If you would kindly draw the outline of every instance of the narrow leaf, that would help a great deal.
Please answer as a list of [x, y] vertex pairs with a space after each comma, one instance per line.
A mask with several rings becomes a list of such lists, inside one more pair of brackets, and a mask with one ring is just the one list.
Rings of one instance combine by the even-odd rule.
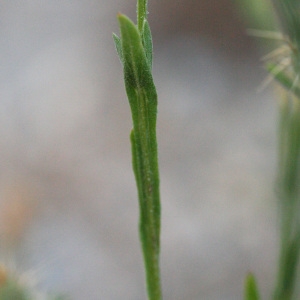
[[115, 45], [116, 50], [118, 54], [120, 60], [123, 65], [123, 58], [122, 47], [121, 40], [117, 35], [113, 33], [113, 38]]
[[250, 274], [247, 275], [245, 282], [245, 295], [244, 300], [258, 300], [260, 299], [258, 290], [256, 282], [254, 275], [250, 273]]
[[[144, 257], [147, 282], [147, 287], [149, 300], [161, 300], [161, 294], [159, 264], [160, 215], [159, 173], [158, 169], [157, 148], [156, 131], [157, 97], [156, 91], [152, 76], [148, 58], [143, 43], [142, 35], [133, 22], [125, 16], [120, 14], [118, 18], [120, 26], [124, 76], [126, 92], [131, 108], [133, 123], [133, 130], [131, 134], [131, 138], [133, 161], [133, 168], [135, 175], [138, 191], [140, 210], [140, 236]], [[146, 34], [147, 46], [149, 50], [149, 30]]]
[[294, 93], [299, 99], [300, 97], [300, 89], [298, 85], [297, 86], [298, 83], [299, 82], [294, 79], [292, 79], [290, 75], [283, 71], [279, 72], [276, 72], [276, 65], [273, 63], [268, 63], [266, 66], [266, 68], [270, 74], [272, 74], [277, 81], [288, 91]]
[[142, 40], [145, 52], [148, 62], [150, 69], [152, 69], [152, 63], [153, 49], [152, 36], [149, 24], [147, 20], [145, 18], [143, 25], [142, 36]]
[[141, 116], [139, 112], [140, 106], [143, 101], [145, 102], [145, 106], [149, 128], [155, 128], [157, 108], [157, 95], [148, 61], [143, 46], [141, 37], [134, 23], [124, 15], [119, 15], [118, 18], [120, 24], [124, 71], [125, 86], [132, 112], [134, 127], [135, 132], [140, 123], [137, 119]]

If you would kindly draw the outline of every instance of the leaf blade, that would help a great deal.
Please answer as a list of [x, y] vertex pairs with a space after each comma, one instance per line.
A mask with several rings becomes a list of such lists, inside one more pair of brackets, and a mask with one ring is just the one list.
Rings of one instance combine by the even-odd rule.
[[142, 33], [142, 40], [149, 66], [152, 71], [152, 69], [153, 46], [151, 30], [149, 24], [147, 20], [145, 19], [144, 21]]
[[123, 53], [122, 49], [122, 45], [120, 37], [119, 37], [115, 34], [113, 32], [113, 38], [116, 50], [121, 63], [122, 63], [122, 65], [124, 64]]
[[256, 282], [255, 278], [253, 274], [249, 273], [246, 278], [245, 283], [245, 295], [244, 300], [259, 300], [260, 298]]

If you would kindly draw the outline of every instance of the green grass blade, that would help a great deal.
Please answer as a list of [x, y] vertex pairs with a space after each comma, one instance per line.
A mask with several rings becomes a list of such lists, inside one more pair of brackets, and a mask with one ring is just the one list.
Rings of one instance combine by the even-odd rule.
[[251, 273], [247, 275], [245, 282], [245, 293], [244, 300], [258, 300], [260, 299], [258, 290], [255, 278]]

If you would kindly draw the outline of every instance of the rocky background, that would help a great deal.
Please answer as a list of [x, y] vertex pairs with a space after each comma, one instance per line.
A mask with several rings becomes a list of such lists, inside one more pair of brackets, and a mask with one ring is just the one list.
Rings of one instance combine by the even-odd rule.
[[[138, 215], [137, 197], [132, 170], [129, 137], [131, 118], [123, 84], [121, 66], [115, 52], [111, 34], [118, 31], [116, 15], [120, 10], [135, 19], [135, 0], [102, 0], [70, 1], [12, 0], [2, 2], [0, 14], [0, 224], [0, 258], [22, 272], [30, 271], [40, 290], [63, 293], [75, 300], [136, 300], [145, 299], [144, 274], [137, 229]], [[256, 274], [263, 296], [268, 297], [272, 289], [276, 267], [277, 242], [275, 182], [276, 176], [276, 100], [270, 88], [260, 93], [256, 90], [266, 75], [261, 67], [254, 40], [245, 34], [246, 25], [231, 0], [190, 0], [164, 1], [154, 0], [149, 3], [149, 17], [154, 37], [154, 74], [159, 96], [158, 135], [161, 176], [162, 220], [161, 263], [164, 299], [177, 300], [242, 300], [244, 276], [251, 270]]]

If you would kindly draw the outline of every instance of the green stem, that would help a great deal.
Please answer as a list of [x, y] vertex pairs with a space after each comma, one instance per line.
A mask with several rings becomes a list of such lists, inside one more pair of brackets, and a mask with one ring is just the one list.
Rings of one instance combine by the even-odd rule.
[[[281, 220], [281, 243], [279, 257], [278, 273], [274, 297], [275, 300], [288, 300], [295, 299], [295, 288], [298, 281], [299, 281], [297, 272], [300, 252], [300, 219], [299, 215], [300, 201], [300, 191], [299, 187], [300, 173], [300, 95], [299, 81], [300, 61], [300, 21], [299, 0], [273, 0], [274, 7], [280, 23], [283, 37], [289, 47], [287, 54], [278, 56], [274, 61], [267, 64], [267, 69], [286, 90], [282, 95], [280, 110], [279, 147], [279, 176], [278, 180], [279, 190], [279, 209]], [[288, 63], [280, 71], [282, 59], [286, 59]]]
[[292, 204], [291, 206], [287, 207], [281, 212], [285, 214], [282, 221], [283, 223], [281, 242], [281, 245], [279, 261], [279, 266], [276, 289], [274, 299], [277, 300], [288, 300], [293, 299], [297, 275], [297, 269], [299, 254], [299, 233], [293, 233], [295, 225], [293, 221], [294, 220], [293, 215], [295, 212]]
[[[140, 238], [143, 252], [146, 276], [148, 296], [148, 300], [161, 300], [162, 296], [160, 279], [159, 262], [160, 238], [160, 204], [159, 175], [157, 149], [156, 128], [157, 106], [157, 95], [151, 72], [152, 58], [152, 41], [150, 29], [146, 19], [143, 20], [140, 32], [135, 25], [125, 15], [118, 15], [121, 33], [121, 38], [114, 35], [115, 44], [121, 61], [123, 66], [125, 86], [127, 95], [131, 109], [133, 124], [133, 129], [131, 133], [132, 156], [133, 168], [137, 184], [140, 212], [140, 220], [139, 224]], [[146, 11], [146, 1], [139, 1], [140, 5], [138, 5], [139, 21], [141, 16], [145, 17]]]
[[279, 146], [280, 161], [279, 166], [279, 193], [281, 220], [281, 244], [276, 289], [274, 297], [275, 300], [288, 300], [293, 299], [295, 286], [297, 277], [297, 270], [299, 257], [300, 243], [300, 235], [298, 211], [299, 211], [299, 186], [298, 188], [299, 176], [300, 144], [300, 108], [299, 99], [297, 99], [290, 94], [287, 94], [285, 99], [281, 98], [280, 115]]
[[149, 299], [154, 300], [158, 300], [162, 299], [160, 282], [159, 261], [159, 251], [160, 245], [159, 241], [160, 233], [160, 202], [159, 179], [159, 174], [157, 152], [156, 125], [156, 111], [157, 99], [154, 93], [149, 97], [148, 93], [142, 88], [136, 90], [137, 101], [132, 106], [134, 127], [131, 133], [132, 154], [133, 168], [137, 184], [140, 208], [140, 221], [139, 225], [141, 242], [143, 251], [146, 275], [147, 287]]
[[143, 24], [144, 24], [144, 20], [147, 20], [147, 0], [138, 0], [137, 5], [137, 19], [138, 29], [140, 33], [142, 32]]
[[[150, 141], [142, 128], [146, 125], [146, 119], [144, 119], [144, 113], [142, 113], [141, 116], [140, 130], [132, 131], [131, 135], [133, 166], [134, 171], [138, 188], [140, 207], [140, 224], [139, 222], [140, 237], [143, 251], [146, 275], [147, 287], [149, 299], [154, 300], [158, 300], [162, 299], [160, 282], [159, 259], [159, 250], [160, 220], [159, 179], [157, 159], [157, 152], [156, 143], [149, 145]], [[142, 103], [141, 112], [144, 112], [146, 107]]]

